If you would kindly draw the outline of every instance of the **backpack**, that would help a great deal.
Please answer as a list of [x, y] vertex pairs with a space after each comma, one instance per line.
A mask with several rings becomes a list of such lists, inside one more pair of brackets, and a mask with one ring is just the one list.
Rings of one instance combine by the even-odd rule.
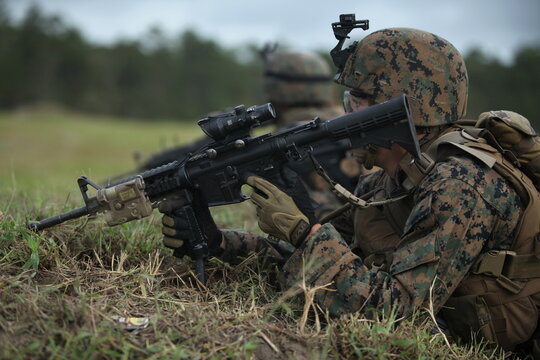
[[478, 136], [485, 138], [489, 144], [498, 150], [517, 167], [532, 180], [536, 188], [540, 191], [540, 138], [531, 125], [528, 119], [517, 113], [510, 111], [490, 111], [481, 113], [475, 127], [478, 129], [485, 129]]
[[449, 131], [433, 141], [423, 154], [424, 162], [411, 166], [412, 157], [408, 153], [401, 164], [413, 186], [418, 185], [437, 163], [454, 154], [468, 154], [496, 171], [511, 184], [523, 203], [523, 214], [517, 227], [514, 242], [509, 250], [491, 249], [478, 258], [468, 275], [452, 295], [439, 314], [445, 319], [452, 335], [466, 342], [472, 342], [474, 336], [498, 343], [504, 350], [514, 350], [517, 345], [529, 340], [533, 353], [540, 358], [540, 332], [535, 332], [539, 323], [540, 291], [540, 139], [526, 118], [514, 112], [506, 111], [489, 111], [481, 114], [477, 122], [462, 121], [463, 127]]

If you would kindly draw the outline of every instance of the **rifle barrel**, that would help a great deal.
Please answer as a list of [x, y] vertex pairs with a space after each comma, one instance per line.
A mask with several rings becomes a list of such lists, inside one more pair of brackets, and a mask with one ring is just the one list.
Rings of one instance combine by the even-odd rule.
[[90, 214], [88, 207], [84, 206], [83, 207], [77, 208], [66, 213], [61, 214], [53, 216], [49, 218], [44, 219], [40, 221], [35, 221], [29, 222], [28, 227], [29, 228], [34, 231], [39, 231], [43, 229], [51, 227], [66, 221]]

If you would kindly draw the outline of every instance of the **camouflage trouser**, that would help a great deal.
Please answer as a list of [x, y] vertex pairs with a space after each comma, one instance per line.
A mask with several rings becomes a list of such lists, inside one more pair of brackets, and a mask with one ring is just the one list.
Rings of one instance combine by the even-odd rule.
[[263, 256], [279, 263], [286, 261], [291, 254], [295, 251], [293, 245], [285, 241], [270, 237], [264, 237], [255, 233], [243, 230], [221, 230], [224, 236], [225, 242], [225, 248], [220, 257], [225, 261], [233, 263], [238, 261], [240, 258], [245, 257], [254, 252], [260, 252]]

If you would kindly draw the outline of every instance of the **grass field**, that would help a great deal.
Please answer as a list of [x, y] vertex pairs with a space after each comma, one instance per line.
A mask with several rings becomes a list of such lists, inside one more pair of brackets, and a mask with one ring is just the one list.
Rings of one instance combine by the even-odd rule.
[[144, 157], [167, 147], [188, 142], [203, 135], [195, 123], [175, 121], [162, 121], [155, 125], [153, 121], [120, 120], [106, 117], [94, 117], [52, 110], [42, 109], [37, 111], [29, 110], [8, 114], [0, 114], [0, 184], [1, 188], [12, 187], [27, 191], [34, 189], [48, 191], [51, 187], [58, 190], [76, 186], [76, 178], [82, 174], [97, 180], [135, 168], [133, 155], [137, 150]]
[[[47, 359], [221, 359], [225, 358], [286, 359], [393, 358], [416, 359], [491, 359], [505, 355], [480, 347], [461, 347], [447, 344], [442, 336], [432, 334], [433, 324], [429, 317], [421, 314], [396, 326], [396, 319], [365, 321], [355, 314], [332, 320], [314, 307], [304, 306], [303, 299], [312, 299], [313, 289], [306, 289], [299, 299], [285, 297], [277, 288], [275, 266], [255, 253], [234, 266], [212, 258], [207, 268], [208, 280], [206, 287], [197, 283], [192, 273], [193, 265], [188, 259], [177, 260], [161, 243], [160, 218], [157, 213], [149, 218], [110, 228], [100, 220], [76, 220], [35, 235], [25, 229], [25, 221], [52, 215], [82, 204], [74, 181], [80, 174], [88, 175], [97, 180], [134, 168], [131, 154], [137, 149], [146, 155], [161, 149], [160, 138], [178, 137], [182, 143], [199, 135], [196, 125], [166, 121], [146, 123], [72, 114], [55, 110], [42, 110], [0, 114], [0, 357], [6, 359], [42, 358]], [[219, 226], [256, 229], [255, 217], [249, 203], [211, 210]], [[115, 317], [136, 317], [148, 319], [148, 326], [130, 331]]]

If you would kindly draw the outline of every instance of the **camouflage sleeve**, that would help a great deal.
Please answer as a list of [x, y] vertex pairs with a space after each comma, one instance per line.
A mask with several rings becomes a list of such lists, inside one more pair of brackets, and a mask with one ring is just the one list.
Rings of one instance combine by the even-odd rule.
[[313, 202], [315, 215], [316, 219], [320, 219], [343, 205], [343, 202], [333, 193], [329, 190], [312, 190], [308, 189], [309, 195]]
[[491, 235], [496, 222], [500, 219], [497, 212], [479, 193], [473, 186], [456, 179], [440, 179], [419, 192], [415, 206], [408, 220], [401, 245], [395, 252], [388, 272], [367, 268], [360, 258], [353, 254], [341, 236], [332, 225], [327, 224], [305, 241], [284, 266], [284, 287], [296, 287], [304, 276], [306, 286], [315, 287], [330, 284], [326, 290], [317, 290], [316, 300], [333, 315], [359, 311], [370, 317], [373, 309], [387, 312], [394, 308], [400, 316], [408, 316], [415, 307], [427, 307], [430, 301], [430, 287], [434, 284], [433, 303], [436, 311], [441, 307], [463, 278]]
[[221, 231], [224, 237], [224, 251], [220, 254], [220, 258], [228, 262], [234, 263], [240, 261], [242, 257], [247, 257], [250, 253], [257, 252], [262, 252], [264, 256], [281, 263], [286, 258], [290, 256], [294, 250], [294, 248], [290, 243], [277, 239], [270, 239], [253, 232], [242, 230], [238, 230], [222, 229]]

